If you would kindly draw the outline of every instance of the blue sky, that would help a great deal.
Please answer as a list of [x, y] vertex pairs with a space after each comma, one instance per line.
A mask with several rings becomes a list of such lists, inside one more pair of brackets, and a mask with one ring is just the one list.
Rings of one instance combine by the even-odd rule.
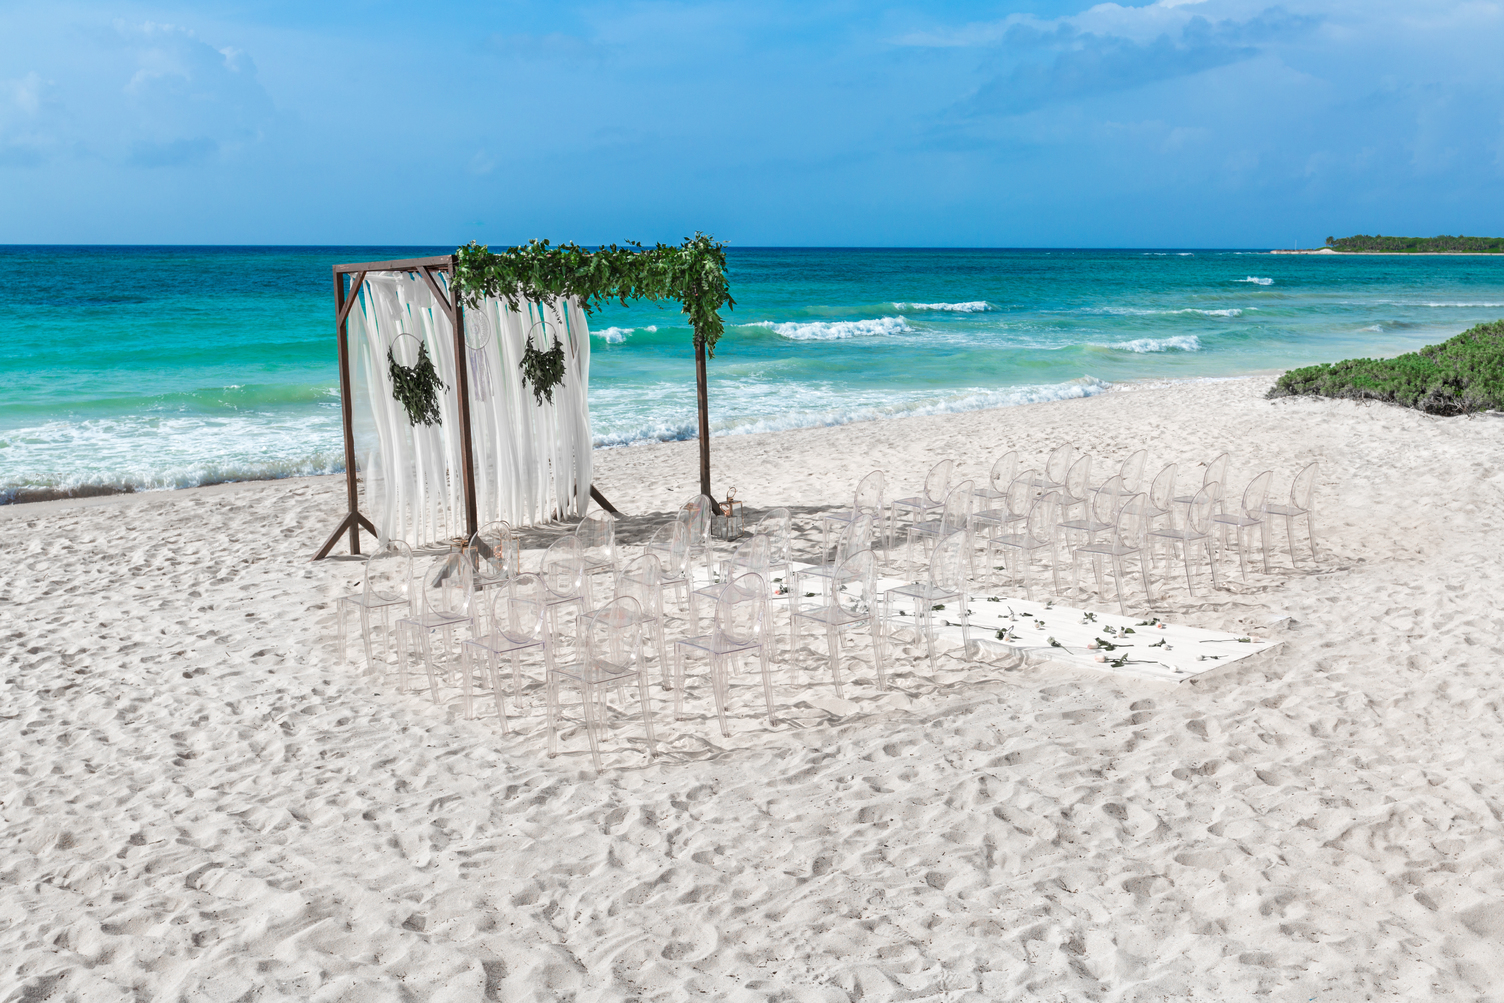
[[0, 8], [0, 243], [513, 243], [533, 236], [588, 241], [677, 239], [699, 228], [739, 245], [1067, 246], [1302, 246], [1354, 232], [1504, 234], [1504, 3], [1473, 0], [1213, 0], [1128, 6], [1058, 2], [911, 4], [795, 2], [636, 3], [122, 2], [52, 2]]

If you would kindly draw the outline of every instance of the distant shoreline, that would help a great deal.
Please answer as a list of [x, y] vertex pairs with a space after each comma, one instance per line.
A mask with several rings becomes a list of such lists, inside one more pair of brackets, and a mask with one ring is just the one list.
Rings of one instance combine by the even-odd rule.
[[1325, 247], [1314, 249], [1275, 249], [1267, 252], [1271, 254], [1300, 255], [1358, 256], [1475, 256], [1495, 257], [1504, 256], [1504, 252], [1419, 251], [1340, 251]]

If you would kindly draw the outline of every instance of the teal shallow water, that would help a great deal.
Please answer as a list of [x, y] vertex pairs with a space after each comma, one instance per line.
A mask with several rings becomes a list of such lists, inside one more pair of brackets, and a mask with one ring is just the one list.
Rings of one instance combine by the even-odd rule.
[[[1125, 380], [1222, 376], [1364, 355], [1391, 355], [1444, 339], [1474, 323], [1504, 317], [1504, 263], [1494, 258], [1300, 257], [1241, 251], [730, 249], [734, 309], [711, 369], [712, 422], [717, 435], [959, 410], [1088, 395]], [[153, 488], [341, 470], [330, 264], [446, 252], [448, 248], [11, 247], [0, 248], [8, 279], [0, 296], [8, 323], [0, 345], [0, 497], [19, 488], [72, 489], [87, 485]], [[603, 310], [593, 321], [592, 421], [599, 446], [690, 436], [695, 422], [691, 338], [674, 304]]]

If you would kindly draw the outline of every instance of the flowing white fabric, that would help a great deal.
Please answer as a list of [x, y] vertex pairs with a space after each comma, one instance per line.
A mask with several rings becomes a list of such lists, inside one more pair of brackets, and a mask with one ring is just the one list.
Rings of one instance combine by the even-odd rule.
[[[589, 502], [592, 439], [588, 406], [589, 338], [586, 316], [573, 298], [551, 306], [528, 302], [515, 311], [493, 297], [465, 311], [465, 356], [457, 361], [450, 320], [420, 277], [410, 273], [369, 273], [349, 314], [348, 330], [355, 383], [354, 410], [358, 469], [361, 475], [362, 511], [373, 520], [381, 537], [419, 546], [448, 540], [465, 534], [456, 362], [467, 364], [478, 525], [502, 519], [516, 526], [583, 514]], [[441, 424], [412, 426], [405, 408], [393, 397], [387, 355], [389, 347], [400, 365], [415, 364], [420, 339], [447, 389], [440, 395]], [[523, 383], [520, 363], [530, 331], [539, 350], [547, 350], [556, 336], [565, 348], [565, 375], [550, 401], [537, 404], [531, 387]], [[447, 295], [446, 275], [435, 276]]]

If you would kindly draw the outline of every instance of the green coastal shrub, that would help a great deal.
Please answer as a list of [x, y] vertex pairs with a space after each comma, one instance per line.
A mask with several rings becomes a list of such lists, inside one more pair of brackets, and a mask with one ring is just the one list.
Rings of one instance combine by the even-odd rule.
[[1390, 359], [1355, 359], [1292, 370], [1282, 375], [1268, 393], [1270, 398], [1298, 395], [1309, 395], [1389, 402], [1439, 415], [1454, 415], [1486, 410], [1504, 410], [1504, 320], [1474, 327], [1447, 341]]

